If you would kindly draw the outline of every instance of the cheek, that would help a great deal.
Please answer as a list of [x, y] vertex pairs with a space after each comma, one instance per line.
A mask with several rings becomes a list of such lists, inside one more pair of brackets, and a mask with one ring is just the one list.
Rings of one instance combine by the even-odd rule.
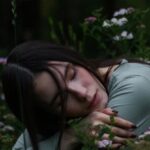
[[95, 80], [90, 73], [83, 69], [82, 68], [79, 72], [79, 79], [85, 87], [86, 86], [93, 84], [95, 81]]

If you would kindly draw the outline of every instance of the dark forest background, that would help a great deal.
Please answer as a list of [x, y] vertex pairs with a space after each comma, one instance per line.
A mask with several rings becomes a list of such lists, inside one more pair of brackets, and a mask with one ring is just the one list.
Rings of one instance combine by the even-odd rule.
[[[49, 31], [50, 29], [48, 23], [48, 17], [53, 17], [55, 20], [62, 21], [64, 29], [67, 35], [67, 30], [66, 28], [68, 24], [72, 24], [75, 29], [77, 33], [78, 31], [77, 24], [81, 21], [86, 17], [90, 15], [92, 10], [98, 8], [103, 7], [103, 12], [108, 18], [112, 16], [112, 13], [116, 10], [120, 8], [130, 7], [146, 9], [150, 6], [150, 0], [16, 0], [16, 10], [17, 18], [15, 19], [16, 23], [16, 42], [14, 37], [15, 35], [14, 26], [12, 25], [12, 21], [14, 17], [12, 11], [12, 6], [11, 2], [15, 0], [0, 0], [0, 54], [1, 56], [5, 55], [18, 43], [29, 40], [34, 39], [38, 39], [49, 40]], [[147, 20], [148, 24], [150, 21]], [[147, 28], [150, 29], [150, 27]]]

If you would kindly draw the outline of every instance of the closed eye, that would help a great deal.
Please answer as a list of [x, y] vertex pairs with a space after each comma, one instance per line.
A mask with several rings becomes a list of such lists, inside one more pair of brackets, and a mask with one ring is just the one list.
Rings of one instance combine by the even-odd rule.
[[76, 75], [77, 75], [77, 71], [74, 65], [70, 63], [66, 66], [65, 74], [65, 78], [68, 82], [68, 80], [71, 80], [75, 79]]

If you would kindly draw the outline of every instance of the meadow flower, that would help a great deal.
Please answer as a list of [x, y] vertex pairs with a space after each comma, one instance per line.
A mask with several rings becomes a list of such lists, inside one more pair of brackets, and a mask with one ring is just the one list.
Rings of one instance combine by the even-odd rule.
[[91, 23], [95, 22], [97, 19], [95, 16], [90, 16], [84, 19], [86, 23], [90, 24]]
[[101, 148], [106, 148], [107, 146], [111, 146], [112, 145], [112, 141], [110, 140], [100, 140], [102, 141], [98, 141], [98, 147]]
[[109, 20], [105, 20], [102, 25], [102, 27], [107, 27], [105, 28], [110, 27], [112, 26], [112, 25]]
[[118, 11], [114, 12], [113, 16], [116, 17], [117, 16], [124, 15], [128, 13], [128, 10], [124, 8], [123, 8]]
[[118, 41], [122, 40], [120, 39], [122, 38], [118, 35], [117, 35], [113, 37], [113, 40]]
[[0, 64], [6, 64], [7, 59], [3, 57], [0, 57]]
[[113, 37], [113, 40], [117, 41], [124, 40], [130, 40], [134, 38], [132, 33], [131, 32], [129, 33], [125, 30], [121, 32], [120, 35], [117, 35]]
[[121, 16], [128, 14], [129, 14], [135, 11], [136, 10], [132, 7], [130, 7], [126, 9], [124, 8], [122, 8], [115, 12], [114, 13], [113, 15], [114, 17]]
[[133, 39], [133, 34], [131, 33], [129, 33], [127, 37], [127, 39], [130, 39], [128, 40]]
[[8, 131], [14, 132], [15, 130], [12, 126], [8, 125], [5, 125], [2, 129], [3, 132], [10, 132]]
[[111, 22], [114, 24], [118, 24], [118, 19], [114, 17], [114, 18], [111, 19]]
[[120, 34], [122, 38], [126, 38], [128, 33], [127, 31], [124, 31]]
[[128, 31], [124, 31], [119, 35], [123, 38], [121, 39], [129, 39], [127, 40], [133, 39], [133, 34], [131, 33], [126, 32]]
[[118, 26], [122, 26], [129, 21], [128, 20], [128, 19], [124, 17], [119, 19], [118, 20], [117, 26], [118, 24]]
[[114, 17], [114, 18], [111, 19], [111, 23], [115, 25], [122, 26], [129, 21], [128, 20], [128, 19], [124, 17], [123, 17], [119, 19], [118, 19]]

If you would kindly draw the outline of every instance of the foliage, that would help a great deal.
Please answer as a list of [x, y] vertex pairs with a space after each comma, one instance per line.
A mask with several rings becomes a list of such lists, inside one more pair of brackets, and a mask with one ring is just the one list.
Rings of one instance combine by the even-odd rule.
[[[68, 38], [64, 37], [65, 33], [63, 30], [63, 26], [60, 22], [59, 25], [50, 18], [49, 19], [50, 29], [51, 27], [50, 34], [50, 38], [57, 43], [65, 44], [79, 50], [78, 51], [82, 54], [89, 57], [111, 58], [124, 56], [135, 57], [150, 58], [150, 47], [148, 39], [148, 35], [146, 31], [146, 26], [145, 21], [148, 16], [149, 9], [144, 10], [136, 9], [131, 7], [127, 9], [123, 8], [115, 12], [114, 13], [111, 19], [106, 19], [108, 18], [102, 15], [102, 9], [98, 9], [93, 11], [91, 16], [84, 19], [84, 21], [79, 23], [79, 29], [82, 34], [78, 35], [70, 24], [68, 27]], [[62, 43], [60, 39], [62, 39], [66, 42]], [[57, 26], [57, 31], [56, 27]]]
[[[110, 149], [111, 144], [114, 137], [114, 135], [111, 131], [111, 127], [107, 125], [103, 124], [98, 125], [94, 126], [91, 126], [91, 124], [86, 124], [85, 122], [81, 122], [82, 119], [78, 118], [80, 119], [74, 119], [70, 121], [69, 120], [69, 124], [73, 129], [75, 133], [75, 134], [81, 143], [82, 145], [82, 149], [80, 150], [98, 150], [100, 148], [105, 148]], [[108, 135], [109, 133], [109, 140], [103, 140], [103, 135], [107, 133]], [[112, 116], [110, 118], [112, 126], [114, 123], [114, 116]], [[98, 135], [93, 134], [95, 133], [99, 133]], [[95, 132], [92, 134], [91, 134], [93, 130]]]
[[0, 150], [10, 150], [14, 144], [16, 140], [21, 132], [23, 128], [23, 127], [12, 114], [8, 109], [6, 106], [5, 101], [0, 99]]
[[[70, 121], [69, 120], [69, 124], [74, 130], [75, 134], [81, 143], [82, 145], [82, 149], [80, 150], [97, 150], [101, 149], [108, 150], [114, 149], [111, 146], [115, 135], [112, 133], [111, 128], [110, 126], [102, 124], [101, 125], [97, 125], [93, 127], [92, 128], [90, 124], [81, 123], [80, 121], [83, 120], [80, 118], [78, 119], [74, 119]], [[149, 150], [150, 144], [150, 127], [146, 132], [134, 139], [127, 139], [125, 145], [117, 148], [117, 149], [122, 150], [140, 150], [144, 148], [144, 150]], [[111, 123], [112, 127], [115, 122], [114, 117], [115, 116], [110, 116]], [[104, 138], [103, 140], [103, 135], [107, 133], [108, 135], [109, 133], [109, 139], [105, 140]], [[98, 135], [94, 136], [90, 134], [92, 132], [90, 131], [95, 131], [95, 133], [99, 133]]]

